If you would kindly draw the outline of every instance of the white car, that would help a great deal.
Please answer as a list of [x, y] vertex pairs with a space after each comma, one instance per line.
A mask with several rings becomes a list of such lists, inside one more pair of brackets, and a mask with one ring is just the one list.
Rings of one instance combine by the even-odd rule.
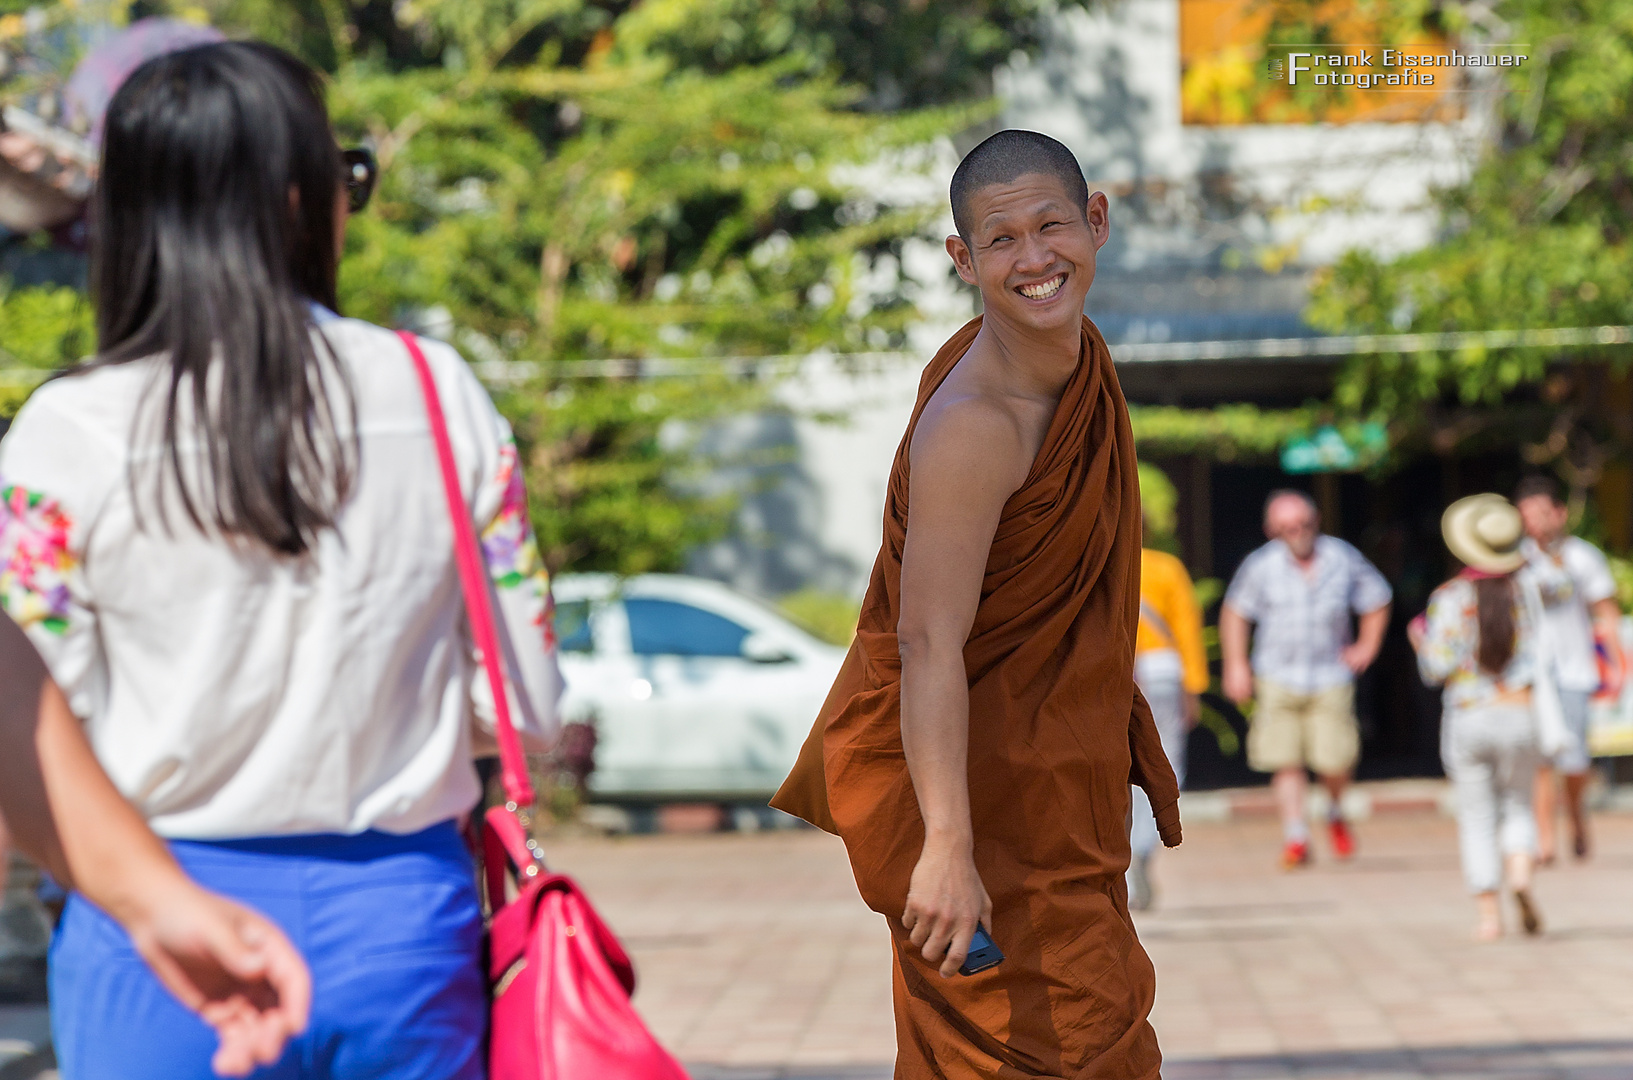
[[599, 574], [564, 575], [553, 582], [561, 666], [566, 683], [562, 714], [565, 722], [592, 721], [596, 728], [595, 768], [588, 781], [591, 796], [601, 801], [762, 801], [772, 795], [790, 770], [841, 665], [846, 651], [818, 640], [766, 606], [715, 581], [687, 576], [654, 574], [623, 578]]

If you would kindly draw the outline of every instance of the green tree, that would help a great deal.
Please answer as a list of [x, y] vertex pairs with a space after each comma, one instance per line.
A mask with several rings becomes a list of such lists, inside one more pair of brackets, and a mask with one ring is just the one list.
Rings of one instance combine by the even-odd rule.
[[30, 392], [53, 371], [75, 362], [93, 351], [95, 335], [92, 310], [81, 293], [68, 287], [38, 287], [21, 289], [0, 289], [0, 361], [6, 369], [0, 375], [0, 415], [11, 417]]
[[[1506, 0], [1493, 4], [1436, 5], [1437, 16], [1466, 40], [1531, 42], [1531, 60], [1522, 67], [1494, 69], [1506, 92], [1498, 101], [1495, 133], [1468, 182], [1442, 194], [1443, 238], [1421, 251], [1390, 261], [1359, 251], [1344, 256], [1318, 283], [1309, 313], [1314, 323], [1337, 332], [1434, 332], [1633, 323], [1633, 261], [1629, 225], [1633, 218], [1633, 120], [1633, 4], [1626, 0], [1577, 0], [1566, 5], [1535, 0]], [[1492, 411], [1491, 406], [1539, 399], [1550, 408], [1529, 411], [1525, 455], [1535, 464], [1553, 464], [1579, 488], [1593, 481], [1601, 464], [1631, 442], [1626, 419], [1609, 414], [1603, 365], [1579, 365], [1561, 372], [1557, 362], [1569, 359], [1627, 361], [1623, 347], [1567, 355], [1549, 349], [1482, 349], [1359, 357], [1346, 368], [1336, 393], [1343, 409], [1439, 424], [1437, 445], [1443, 449], [1519, 414]]]
[[[652, 359], [770, 355], [898, 347], [913, 316], [913, 285], [900, 274], [902, 249], [941, 209], [909, 182], [935, 164], [934, 140], [989, 114], [989, 70], [1015, 47], [1034, 45], [1047, 0], [848, 3], [819, 0], [280, 0], [104, 0], [115, 19], [156, 13], [197, 19], [286, 46], [329, 73], [331, 108], [342, 139], [372, 143], [384, 171], [374, 204], [351, 224], [339, 291], [346, 312], [385, 324], [437, 326], [474, 362], [516, 366], [501, 400], [528, 454], [535, 516], [551, 567], [627, 571], [677, 568], [689, 548], [728, 527], [732, 502], [685, 480], [703, 464], [686, 436], [715, 415], [766, 404], [766, 384], [710, 369], [681, 380], [629, 377]], [[584, 365], [613, 358], [638, 362], [613, 375]]]
[[[677, 568], [689, 548], [727, 528], [732, 502], [676, 480], [700, 466], [684, 434], [715, 414], [764, 404], [766, 386], [720, 373], [681, 380], [585, 378], [575, 362], [598, 359], [784, 354], [826, 347], [844, 351], [900, 345], [913, 314], [910, 285], [900, 277], [900, 250], [940, 209], [912, 194], [892, 198], [888, 177], [923, 171], [927, 143], [979, 116], [977, 67], [1005, 50], [999, 32], [1042, 4], [889, 5], [879, 9], [807, 1], [750, 5], [730, 0], [647, 0], [638, 4], [548, 0], [417, 0], [359, 5], [226, 0], [205, 6], [222, 27], [280, 40], [332, 71], [332, 109], [341, 132], [373, 142], [385, 170], [376, 205], [354, 224], [342, 279], [343, 304], [361, 317], [395, 323], [434, 307], [449, 311], [457, 344], [474, 360], [532, 362], [543, 374], [504, 398], [530, 458], [535, 515], [552, 566], [627, 571]], [[893, 112], [879, 78], [862, 83], [844, 63], [869, 25], [874, 48], [890, 53], [905, 100], [948, 106]], [[949, 49], [939, 79], [912, 76], [937, 40]]]

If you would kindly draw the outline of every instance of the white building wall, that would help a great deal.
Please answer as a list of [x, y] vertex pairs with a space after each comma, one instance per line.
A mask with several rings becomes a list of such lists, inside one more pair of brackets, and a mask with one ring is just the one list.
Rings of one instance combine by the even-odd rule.
[[[1164, 261], [1190, 262], [1204, 256], [1222, 238], [1266, 246], [1298, 245], [1294, 261], [1309, 268], [1328, 264], [1347, 248], [1362, 247], [1386, 256], [1412, 250], [1432, 240], [1437, 223], [1432, 190], [1462, 182], [1476, 156], [1489, 113], [1487, 97], [1468, 93], [1464, 120], [1455, 123], [1186, 126], [1181, 123], [1179, 33], [1180, 0], [1123, 0], [1093, 13], [1077, 9], [1059, 15], [1052, 45], [1033, 61], [1021, 56], [994, 74], [1006, 125], [1040, 130], [1062, 140], [1076, 152], [1091, 184], [1109, 188], [1138, 184], [1165, 191], [1164, 207], [1143, 221], [1125, 222], [1125, 240], [1117, 250], [1128, 270]], [[1199, 179], [1208, 173], [1228, 175], [1233, 192], [1250, 210], [1235, 221], [1204, 221]]]

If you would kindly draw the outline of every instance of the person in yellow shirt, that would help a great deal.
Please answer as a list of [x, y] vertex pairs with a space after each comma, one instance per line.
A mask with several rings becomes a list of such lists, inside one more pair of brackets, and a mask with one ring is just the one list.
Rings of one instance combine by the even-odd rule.
[[[1151, 707], [1164, 749], [1182, 787], [1184, 782], [1187, 736], [1200, 717], [1199, 695], [1210, 683], [1202, 632], [1202, 614], [1190, 576], [1179, 558], [1151, 546], [1151, 537], [1172, 532], [1174, 492], [1166, 477], [1150, 466], [1141, 465], [1140, 472], [1146, 541], [1142, 548], [1140, 581], [1141, 607], [1136, 642], [1135, 681]], [[1147, 910], [1154, 900], [1149, 863], [1160, 842], [1152, 809], [1142, 789], [1133, 788], [1130, 865], [1127, 877], [1130, 909]]]

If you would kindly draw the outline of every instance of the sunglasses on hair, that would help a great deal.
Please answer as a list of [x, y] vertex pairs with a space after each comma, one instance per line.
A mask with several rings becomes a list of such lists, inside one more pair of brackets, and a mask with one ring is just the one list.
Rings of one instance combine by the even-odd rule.
[[341, 151], [342, 177], [347, 192], [349, 211], [354, 214], [363, 210], [369, 202], [378, 178], [378, 168], [373, 152], [366, 148], [359, 147]]

